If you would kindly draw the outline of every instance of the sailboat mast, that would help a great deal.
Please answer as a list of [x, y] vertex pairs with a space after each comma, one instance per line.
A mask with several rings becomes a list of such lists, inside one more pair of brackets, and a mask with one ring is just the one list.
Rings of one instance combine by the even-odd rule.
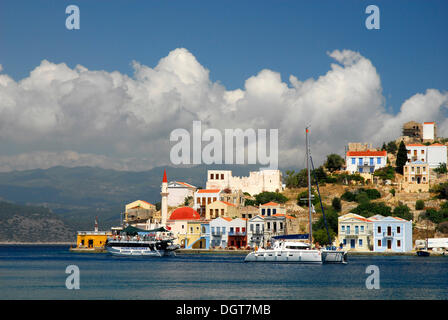
[[309, 130], [307, 126], [306, 128], [306, 155], [307, 161], [308, 189], [308, 197], [309, 217], [309, 239], [311, 246], [312, 244], [312, 213], [311, 194], [311, 189], [310, 166], [309, 161], [310, 157], [309, 152], [309, 147], [308, 134]]

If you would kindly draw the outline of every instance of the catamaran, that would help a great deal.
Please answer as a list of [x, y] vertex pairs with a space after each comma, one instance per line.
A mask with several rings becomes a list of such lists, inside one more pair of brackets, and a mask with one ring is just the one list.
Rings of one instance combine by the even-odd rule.
[[[314, 209], [311, 200], [311, 184], [310, 163], [314, 167], [310, 153], [308, 137], [309, 128], [306, 128], [306, 154], [307, 162], [308, 184], [308, 196], [309, 218], [309, 236], [308, 234], [309, 243], [301, 241], [294, 241], [289, 239], [285, 239], [280, 236], [273, 238], [274, 242], [272, 247], [264, 248], [260, 248], [255, 251], [249, 253], [245, 258], [244, 262], [280, 262], [303, 263], [317, 264], [328, 263], [347, 263], [347, 251], [339, 250], [333, 246], [322, 249], [314, 248], [312, 242], [312, 212]], [[328, 237], [331, 245], [331, 238], [329, 233], [324, 211], [323, 215]], [[320, 200], [320, 192], [318, 186], [317, 180], [315, 178]], [[323, 211], [322, 202], [321, 207]]]

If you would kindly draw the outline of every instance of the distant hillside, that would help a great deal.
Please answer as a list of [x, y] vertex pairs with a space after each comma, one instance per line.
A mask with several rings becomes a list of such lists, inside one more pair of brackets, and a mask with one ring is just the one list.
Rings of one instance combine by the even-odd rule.
[[[144, 200], [155, 203], [160, 201], [160, 188], [164, 167], [158, 167], [151, 170], [140, 172], [119, 171], [90, 167], [77, 167], [73, 168], [61, 167], [55, 167], [45, 170], [41, 169], [0, 173], [0, 199], [24, 205], [39, 205], [48, 208], [70, 228], [74, 230], [92, 230], [96, 215], [99, 219], [100, 229], [106, 229], [119, 224], [120, 214], [124, 209], [125, 204], [138, 199]], [[205, 187], [207, 170], [214, 169], [228, 169], [238, 176], [247, 176], [249, 172], [258, 170], [259, 166], [208, 166], [202, 165], [190, 168], [184, 168], [166, 167], [169, 181], [174, 180], [184, 181], [199, 187]], [[4, 223], [3, 217], [0, 222]]]
[[51, 212], [47, 208], [32, 206], [28, 206], [13, 204], [5, 202], [0, 202], [0, 241], [5, 242], [66, 242], [75, 240], [75, 231], [65, 224], [63, 220], [57, 215]]

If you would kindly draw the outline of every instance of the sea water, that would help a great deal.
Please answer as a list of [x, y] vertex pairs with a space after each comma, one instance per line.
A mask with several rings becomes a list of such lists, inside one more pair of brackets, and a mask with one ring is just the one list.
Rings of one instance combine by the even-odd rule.
[[[348, 265], [312, 265], [269, 263], [244, 263], [244, 255], [203, 254], [199, 255], [178, 254], [174, 257], [153, 258], [131, 257], [118, 257], [103, 253], [70, 253], [67, 246], [20, 245], [0, 245], [0, 299], [146, 299], [181, 300], [218, 299], [222, 300], [241, 299], [399, 299], [448, 299], [448, 257], [386, 256], [349, 256]], [[80, 288], [76, 290], [67, 289], [66, 280], [70, 275], [65, 272], [68, 265], [78, 266]], [[368, 289], [365, 282], [371, 274], [365, 270], [371, 265], [378, 266], [379, 289]]]

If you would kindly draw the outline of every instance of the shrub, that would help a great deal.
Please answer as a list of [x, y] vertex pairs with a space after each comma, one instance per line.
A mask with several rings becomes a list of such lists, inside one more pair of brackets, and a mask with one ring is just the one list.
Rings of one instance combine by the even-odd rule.
[[340, 212], [342, 208], [341, 202], [340, 198], [336, 197], [334, 199], [333, 197], [332, 204], [333, 208], [338, 212]]
[[410, 213], [410, 208], [406, 205], [399, 205], [394, 209], [393, 214], [394, 216], [405, 219], [406, 220], [412, 220], [413, 218], [413, 216], [411, 212]]
[[355, 196], [356, 198], [355, 194], [349, 191], [346, 191], [341, 197], [341, 199], [346, 201], [353, 202], [355, 201]]
[[367, 203], [362, 203], [352, 210], [352, 213], [355, 213], [361, 215], [365, 217], [369, 217], [378, 214], [384, 216], [390, 216], [392, 212], [392, 209], [388, 206], [386, 205], [382, 202], [377, 203], [365, 202]]
[[448, 232], [448, 221], [443, 221], [445, 222], [442, 222], [437, 226], [436, 230], [442, 233], [443, 233], [447, 234]]
[[422, 200], [417, 200], [416, 202], [415, 209], [418, 210], [423, 210], [424, 208], [424, 201]]

